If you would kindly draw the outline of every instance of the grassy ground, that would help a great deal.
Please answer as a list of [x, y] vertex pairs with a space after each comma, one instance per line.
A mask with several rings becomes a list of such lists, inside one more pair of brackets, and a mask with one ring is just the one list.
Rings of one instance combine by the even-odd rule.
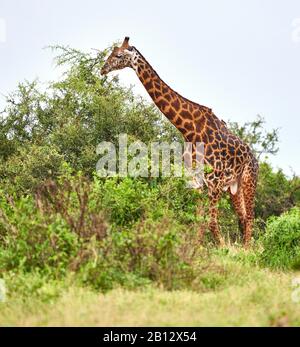
[[[7, 279], [9, 290], [6, 302], [0, 303], [0, 326], [7, 326], [145, 326], [172, 326], [176, 325], [201, 326], [300, 326], [300, 304], [292, 301], [292, 278], [300, 277], [299, 273], [272, 272], [267, 269], [260, 268], [253, 263], [250, 253], [234, 248], [229, 249], [216, 251], [199, 280], [203, 284], [196, 290], [190, 290], [166, 291], [160, 288], [148, 287], [133, 291], [120, 288], [102, 294], [87, 288], [78, 287], [74, 281], [46, 283], [37, 286], [38, 278], [33, 279], [29, 277], [21, 280], [11, 278]], [[39, 288], [35, 291], [31, 288], [35, 286]]]

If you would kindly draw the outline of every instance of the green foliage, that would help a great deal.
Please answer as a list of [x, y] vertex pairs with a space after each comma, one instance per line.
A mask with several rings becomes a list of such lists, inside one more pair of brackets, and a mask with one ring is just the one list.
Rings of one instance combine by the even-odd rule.
[[16, 269], [24, 271], [31, 271], [38, 269], [46, 274], [50, 273], [56, 274], [65, 273], [66, 267], [70, 258], [76, 255], [78, 248], [78, 241], [76, 235], [70, 232], [67, 224], [59, 215], [55, 216], [46, 216], [41, 214], [36, 208], [33, 199], [29, 196], [16, 201], [12, 201], [8, 202], [1, 198], [1, 214], [0, 219], [1, 241], [0, 266], [2, 270], [9, 270]]
[[262, 238], [262, 243], [264, 248], [261, 254], [261, 259], [262, 263], [268, 266], [279, 269], [298, 267], [300, 262], [300, 211], [297, 207], [277, 217], [271, 217], [267, 224], [265, 235]]
[[18, 151], [7, 160], [0, 161], [0, 176], [2, 179], [2, 188], [8, 193], [13, 194], [17, 193], [18, 194], [31, 192], [42, 182], [50, 178], [54, 178], [58, 176], [60, 172], [60, 168], [63, 162], [63, 157], [55, 147], [50, 147], [42, 145], [40, 146], [34, 144], [19, 148]]
[[295, 176], [291, 179], [286, 176], [281, 170], [275, 171], [272, 168], [267, 162], [262, 162], [260, 165], [259, 178], [257, 187], [256, 202], [255, 208], [256, 216], [264, 220], [273, 215], [277, 216], [300, 203], [300, 182], [299, 177]]
[[51, 303], [61, 295], [62, 291], [67, 289], [69, 284], [72, 282], [71, 278], [64, 281], [59, 281], [55, 279], [47, 277], [46, 280], [44, 275], [37, 270], [29, 272], [24, 272], [20, 271], [16, 273], [15, 271], [8, 271], [3, 274], [3, 278], [5, 282], [7, 289], [7, 294], [9, 300], [17, 298], [19, 304], [27, 304], [30, 308], [35, 307], [36, 302]]
[[[173, 190], [170, 198], [167, 184], [160, 189], [155, 185], [128, 178], [121, 179], [115, 178], [105, 180], [95, 177], [93, 182], [89, 182], [81, 173], [74, 174], [68, 165], [61, 167], [61, 175], [57, 182], [49, 181], [40, 186], [35, 195], [13, 199], [2, 197], [1, 201], [0, 230], [0, 262], [2, 271], [19, 271], [23, 273], [36, 271], [48, 277], [58, 279], [71, 271], [77, 273], [79, 280], [98, 289], [106, 290], [117, 285], [132, 287], [141, 284], [153, 282], [160, 284], [170, 289], [182, 285], [193, 272], [191, 265], [197, 235], [193, 233], [194, 219], [189, 215], [193, 212], [188, 204], [177, 216], [175, 211], [185, 205], [184, 201], [187, 197], [179, 193], [183, 185], [182, 180], [174, 181], [172, 185]], [[177, 182], [179, 189], [175, 188]], [[156, 204], [157, 199], [160, 203]]]
[[183, 243], [183, 229], [175, 222], [165, 217], [154, 222], [151, 218], [147, 218], [130, 228], [123, 228], [120, 230], [112, 230], [105, 241], [103, 247], [101, 254], [105, 254], [105, 257], [100, 257], [93, 263], [88, 263], [82, 267], [81, 272], [83, 281], [98, 289], [106, 290], [111, 289], [116, 285], [120, 285], [131, 288], [153, 282], [162, 286], [167, 289], [173, 289], [183, 285], [181, 278], [193, 271], [186, 261], [180, 254], [180, 248]]

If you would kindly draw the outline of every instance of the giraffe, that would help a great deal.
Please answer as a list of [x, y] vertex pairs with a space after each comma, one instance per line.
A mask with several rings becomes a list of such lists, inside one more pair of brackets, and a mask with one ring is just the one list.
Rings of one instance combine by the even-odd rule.
[[101, 74], [105, 75], [112, 71], [129, 67], [133, 69], [148, 93], [158, 108], [181, 133], [186, 141], [194, 144], [198, 142], [204, 143], [204, 163], [213, 169], [206, 173], [204, 181], [208, 189], [209, 205], [209, 228], [217, 242], [223, 246], [224, 241], [220, 233], [218, 222], [218, 209], [217, 205], [224, 191], [230, 194], [231, 201], [243, 231], [244, 244], [247, 249], [251, 239], [254, 217], [254, 202], [258, 172], [258, 162], [249, 146], [227, 128], [226, 123], [218, 118], [210, 108], [191, 101], [177, 93], [166, 84], [138, 50], [133, 46], [129, 45], [129, 37], [125, 37], [121, 47], [114, 47], [111, 54], [106, 60], [101, 70]]

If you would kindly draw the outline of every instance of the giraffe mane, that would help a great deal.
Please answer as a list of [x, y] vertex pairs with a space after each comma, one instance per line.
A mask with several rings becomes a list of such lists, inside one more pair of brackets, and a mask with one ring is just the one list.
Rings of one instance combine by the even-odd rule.
[[205, 108], [209, 111], [212, 112], [212, 109], [208, 107], [195, 102], [183, 96], [176, 91], [172, 88], [162, 79], [161, 78], [157, 72], [147, 60], [135, 46], [131, 46], [151, 68], [153, 71], [161, 81], [163, 81], [166, 86], [180, 98], [185, 101], [194, 105], [201, 108]]

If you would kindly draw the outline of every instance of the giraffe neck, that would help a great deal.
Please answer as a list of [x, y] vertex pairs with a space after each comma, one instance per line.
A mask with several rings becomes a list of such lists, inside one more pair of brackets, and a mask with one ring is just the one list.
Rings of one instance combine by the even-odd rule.
[[133, 47], [133, 53], [132, 66], [143, 85], [154, 102], [160, 110], [183, 135], [188, 141], [202, 141], [200, 134], [205, 128], [207, 121], [207, 114], [212, 112], [209, 108], [197, 104], [183, 97], [172, 89], [163, 81], [152, 67], [136, 48]]

